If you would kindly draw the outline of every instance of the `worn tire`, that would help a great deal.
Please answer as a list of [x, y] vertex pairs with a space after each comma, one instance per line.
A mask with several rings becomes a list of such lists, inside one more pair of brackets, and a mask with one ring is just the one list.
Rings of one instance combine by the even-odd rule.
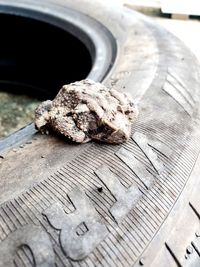
[[0, 168], [0, 266], [10, 266], [14, 259], [16, 266], [55, 266], [136, 266], [140, 265], [151, 266], [200, 266], [199, 224], [200, 208], [199, 185], [200, 161], [198, 157], [200, 149], [199, 110], [200, 95], [199, 90], [199, 64], [191, 53], [179, 40], [144, 16], [119, 6], [114, 9], [111, 4], [100, 2], [59, 0], [31, 1], [24, 2], [20, 0], [19, 4], [40, 10], [45, 1], [46, 12], [56, 9], [57, 15], [68, 7], [82, 12], [98, 21], [112, 33], [117, 42], [117, 57], [109, 72], [103, 81], [105, 85], [123, 91], [130, 92], [138, 102], [140, 113], [138, 121], [133, 127], [133, 136], [127, 144], [114, 146], [104, 144], [92, 143], [81, 145], [70, 144], [53, 136], [44, 136], [34, 132], [32, 124], [0, 142], [1, 155]]

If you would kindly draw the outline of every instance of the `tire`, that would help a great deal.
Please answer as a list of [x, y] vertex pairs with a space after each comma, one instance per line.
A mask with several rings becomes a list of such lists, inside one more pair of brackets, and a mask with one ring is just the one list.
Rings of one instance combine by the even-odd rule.
[[[200, 101], [199, 84], [199, 64], [191, 53], [179, 40], [144, 16], [119, 6], [114, 9], [111, 4], [100, 1], [46, 1], [18, 1], [20, 5], [33, 9], [42, 10], [45, 2], [46, 12], [56, 12], [57, 16], [63, 15], [67, 7], [79, 11], [96, 20], [113, 35], [117, 43], [117, 53], [116, 58], [103, 80], [104, 84], [115, 89], [129, 92], [138, 103], [140, 113], [139, 118], [134, 126], [131, 141], [122, 145], [110, 145], [94, 143], [75, 145], [53, 136], [43, 136], [35, 131], [32, 124], [0, 142], [1, 153], [0, 174], [0, 266], [12, 266], [14, 260], [16, 266], [90, 266], [200, 266], [199, 228], [200, 208], [199, 186], [200, 160], [198, 156], [200, 151], [199, 112], [198, 106]], [[9, 5], [14, 5], [14, 1], [10, 1]]]

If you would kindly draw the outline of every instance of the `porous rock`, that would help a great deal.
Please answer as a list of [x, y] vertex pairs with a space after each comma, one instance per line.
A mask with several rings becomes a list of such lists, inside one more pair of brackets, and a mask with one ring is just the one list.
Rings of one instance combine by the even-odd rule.
[[131, 125], [136, 119], [138, 114], [138, 110], [129, 94], [121, 93], [113, 89], [110, 90], [103, 85], [87, 79], [81, 81], [72, 83], [68, 85], [64, 85], [53, 101], [48, 100], [41, 103], [35, 111], [35, 125], [37, 129], [44, 133], [51, 129], [65, 136], [71, 140], [80, 143], [84, 143], [89, 141], [92, 139], [110, 143], [121, 143], [125, 142], [129, 139], [131, 132]]

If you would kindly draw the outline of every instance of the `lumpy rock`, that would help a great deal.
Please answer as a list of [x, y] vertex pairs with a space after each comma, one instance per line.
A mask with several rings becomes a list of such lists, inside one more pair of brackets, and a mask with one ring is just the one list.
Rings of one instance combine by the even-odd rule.
[[53, 101], [48, 100], [41, 103], [35, 111], [35, 124], [36, 128], [43, 133], [47, 133], [50, 128], [71, 140], [80, 143], [84, 143], [93, 139], [109, 143], [121, 143], [125, 142], [129, 139], [131, 132], [131, 124], [137, 119], [138, 111], [132, 99], [128, 94], [119, 92], [113, 89], [109, 90], [104, 85], [88, 80], [82, 80], [82, 81], [63, 86]]

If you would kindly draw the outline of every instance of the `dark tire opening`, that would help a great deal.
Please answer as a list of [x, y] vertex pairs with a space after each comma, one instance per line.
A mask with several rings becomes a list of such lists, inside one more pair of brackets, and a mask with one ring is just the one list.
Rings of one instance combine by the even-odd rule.
[[40, 99], [52, 98], [63, 84], [65, 84], [86, 78], [92, 67], [92, 57], [91, 52], [86, 48], [85, 44], [71, 34], [59, 28], [47, 23], [30, 18], [7, 14], [0, 14], [0, 34], [1, 38], [0, 47], [0, 90], [4, 90], [19, 94], [23, 93], [24, 94], [34, 96]]

